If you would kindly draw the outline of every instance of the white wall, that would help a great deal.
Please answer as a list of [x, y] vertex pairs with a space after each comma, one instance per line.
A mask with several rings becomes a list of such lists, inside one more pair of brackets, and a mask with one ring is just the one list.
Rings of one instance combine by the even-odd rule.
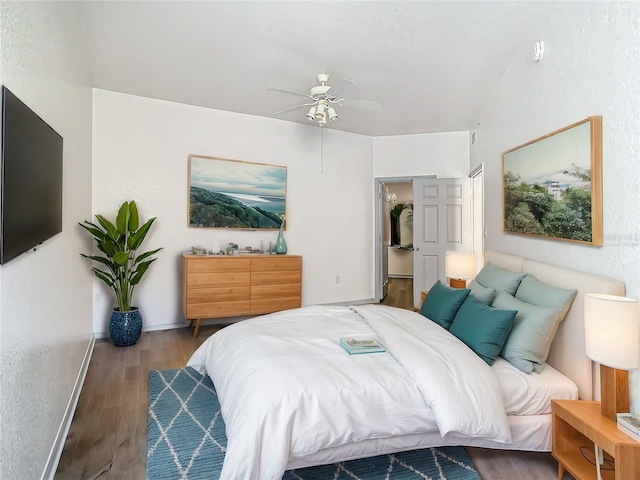
[[374, 138], [374, 177], [379, 178], [404, 176], [408, 177], [428, 175], [435, 175], [440, 178], [450, 178], [467, 177], [469, 173], [469, 132], [458, 132], [436, 133], [425, 134], [379, 137]]
[[68, 403], [92, 334], [92, 293], [89, 269], [78, 254], [88, 244], [79, 232], [77, 221], [91, 214], [91, 95], [83, 40], [80, 36], [81, 26], [75, 15], [76, 5], [24, 2], [0, 2], [0, 50], [0, 81], [51, 125], [64, 138], [64, 156], [63, 231], [33, 252], [19, 257], [0, 267], [0, 330], [1, 334], [0, 445], [0, 479], [35, 479], [41, 476]]
[[[145, 330], [185, 325], [181, 310], [181, 275], [180, 254], [194, 245], [225, 245], [232, 241], [242, 246], [260, 247], [276, 239], [277, 231], [246, 231], [187, 227], [188, 154], [195, 154], [287, 166], [287, 228], [285, 235], [289, 253], [303, 255], [303, 305], [373, 299], [373, 225], [372, 138], [326, 129], [324, 133], [324, 163], [321, 158], [321, 132], [319, 127], [191, 106], [95, 89], [93, 95], [93, 211], [113, 219], [119, 205], [126, 200], [136, 200], [143, 220], [156, 215], [157, 220], [143, 246], [144, 250], [160, 247], [164, 248], [135, 292], [134, 303], [141, 307]], [[98, 280], [94, 280], [96, 295], [94, 314], [94, 330], [100, 337], [107, 332], [107, 318], [114, 305], [113, 297]]]
[[[471, 149], [472, 166], [485, 162], [485, 221], [488, 232], [486, 248], [524, 255], [537, 260], [579, 269], [620, 279], [625, 282], [628, 297], [640, 298], [640, 223], [638, 213], [640, 202], [640, 172], [638, 160], [640, 156], [640, 34], [638, 23], [640, 16], [640, 2], [556, 2], [547, 6], [552, 10], [538, 25], [533, 25], [529, 41], [524, 41], [518, 53], [478, 116], [477, 140]], [[549, 241], [502, 233], [502, 216], [501, 152], [585, 118], [591, 115], [603, 115], [603, 173], [604, 247], [598, 248], [557, 241]], [[640, 372], [636, 369], [632, 374], [632, 406], [640, 411]], [[545, 55], [538, 64], [532, 60], [531, 51], [536, 40], [545, 41]]]

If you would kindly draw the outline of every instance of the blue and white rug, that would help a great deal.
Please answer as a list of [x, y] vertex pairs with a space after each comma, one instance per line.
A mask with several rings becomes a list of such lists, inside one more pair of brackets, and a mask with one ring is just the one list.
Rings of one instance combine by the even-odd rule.
[[[151, 371], [149, 377], [148, 443], [147, 460], [147, 480], [201, 479], [218, 480], [223, 462], [227, 440], [215, 389], [209, 377], [201, 375], [188, 366], [182, 369]], [[425, 449], [288, 471], [284, 475], [284, 480], [408, 480], [412, 479], [433, 480], [481, 480], [463, 447], [443, 447]]]

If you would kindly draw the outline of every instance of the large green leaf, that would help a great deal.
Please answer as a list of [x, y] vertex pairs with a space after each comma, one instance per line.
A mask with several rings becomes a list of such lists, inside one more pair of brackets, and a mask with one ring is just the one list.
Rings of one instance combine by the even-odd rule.
[[129, 237], [128, 242], [128, 246], [130, 250], [137, 250], [146, 236], [151, 226], [156, 219], [156, 216], [150, 219], [143, 225], [134, 233]]
[[159, 249], [154, 249], [156, 250], [146, 252], [137, 256], [134, 262], [134, 264], [136, 264], [140, 262], [146, 258], [156, 253], [161, 250], [163, 249], [161, 248], [157, 248]]
[[116, 219], [116, 225], [118, 232], [122, 235], [127, 235], [127, 227], [129, 223], [130, 209], [128, 202], [124, 202], [119, 209]]
[[131, 283], [132, 285], [136, 285], [138, 284], [149, 267], [156, 259], [151, 259], [153, 260], [146, 261], [139, 264], [136, 269], [134, 274], [131, 279]]
[[94, 272], [95, 276], [104, 281], [109, 287], [113, 287], [114, 283], [114, 279], [105, 272], [100, 270], [96, 268], [92, 268], [93, 273]]
[[107, 234], [112, 240], [117, 241], [120, 235], [116, 227], [107, 219], [101, 215], [95, 215], [97, 220], [100, 224], [105, 230]]
[[93, 235], [96, 240], [102, 240], [106, 235], [106, 233], [97, 226], [89, 222], [85, 221], [84, 223], [79, 223], [80, 226], [87, 231], [92, 235]]
[[112, 270], [114, 270], [115, 266], [114, 262], [109, 258], [102, 257], [98, 256], [81, 254], [81, 256], [92, 259], [93, 260], [103, 264], [108, 267]]
[[138, 229], [139, 223], [139, 218], [137, 206], [134, 200], [129, 203], [129, 207], [130, 213], [128, 227], [130, 233], [134, 232]]
[[113, 257], [114, 262], [118, 265], [123, 266], [128, 262], [130, 256], [128, 252], [119, 251], [114, 254]]

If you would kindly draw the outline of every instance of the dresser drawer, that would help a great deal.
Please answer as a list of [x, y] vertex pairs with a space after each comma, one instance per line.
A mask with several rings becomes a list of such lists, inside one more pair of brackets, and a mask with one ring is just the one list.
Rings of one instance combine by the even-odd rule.
[[261, 272], [251, 272], [251, 282], [252, 286], [267, 285], [292, 284], [301, 284], [301, 272], [299, 271], [283, 271]]
[[301, 295], [301, 284], [286, 284], [284, 285], [255, 285], [251, 287], [251, 298], [252, 302], [257, 300], [273, 298], [300, 297]]
[[275, 298], [256, 300], [251, 300], [251, 314], [255, 315], [289, 309], [298, 308], [301, 306], [301, 301], [300, 297], [294, 297], [292, 298]]
[[245, 301], [221, 302], [203, 303], [187, 304], [186, 309], [186, 318], [210, 318], [246, 315], [250, 313], [250, 299], [243, 300]]
[[187, 289], [211, 286], [211, 287], [232, 286], [237, 286], [250, 285], [251, 278], [250, 274], [247, 270], [246, 272], [205, 273], [189, 273], [187, 276]]
[[250, 264], [251, 260], [248, 258], [231, 258], [209, 257], [204, 257], [200, 258], [186, 258], [186, 266], [188, 274], [196, 273], [241, 272], [246, 272], [250, 271]]
[[251, 272], [297, 271], [300, 272], [302, 265], [302, 261], [301, 257], [289, 256], [270, 256], [251, 258]]
[[194, 288], [187, 290], [187, 304], [208, 303], [239, 301], [244, 301], [250, 298], [250, 286], [243, 286], [241, 287], [216, 287]]

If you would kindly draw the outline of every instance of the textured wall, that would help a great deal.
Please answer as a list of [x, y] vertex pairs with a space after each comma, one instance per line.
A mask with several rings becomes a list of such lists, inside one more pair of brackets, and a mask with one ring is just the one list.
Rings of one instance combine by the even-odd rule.
[[[471, 147], [472, 166], [485, 161], [486, 199], [485, 221], [488, 232], [486, 248], [524, 255], [530, 258], [601, 274], [624, 280], [629, 297], [640, 298], [640, 221], [637, 213], [640, 202], [640, 172], [638, 160], [640, 153], [640, 96], [637, 89], [640, 84], [640, 2], [547, 2], [547, 15], [531, 19], [528, 31], [523, 31], [523, 41], [517, 54], [477, 118], [479, 125], [469, 126], [477, 131], [477, 143]], [[502, 232], [502, 216], [501, 152], [585, 118], [591, 115], [603, 115], [603, 178], [604, 246], [600, 248], [506, 234]], [[640, 411], [640, 374], [636, 369], [632, 374], [632, 405]], [[539, 63], [534, 62], [532, 56], [533, 44], [539, 40], [545, 41], [545, 55]]]
[[91, 95], [85, 63], [84, 43], [80, 38], [81, 25], [76, 19], [75, 5], [27, 2], [0, 2], [0, 80], [64, 137], [63, 231], [29, 254], [23, 255], [0, 267], [0, 382], [0, 479], [40, 479], [60, 425], [92, 334], [91, 324], [92, 294], [89, 270], [78, 254], [87, 244], [80, 235], [76, 222], [91, 213]]

